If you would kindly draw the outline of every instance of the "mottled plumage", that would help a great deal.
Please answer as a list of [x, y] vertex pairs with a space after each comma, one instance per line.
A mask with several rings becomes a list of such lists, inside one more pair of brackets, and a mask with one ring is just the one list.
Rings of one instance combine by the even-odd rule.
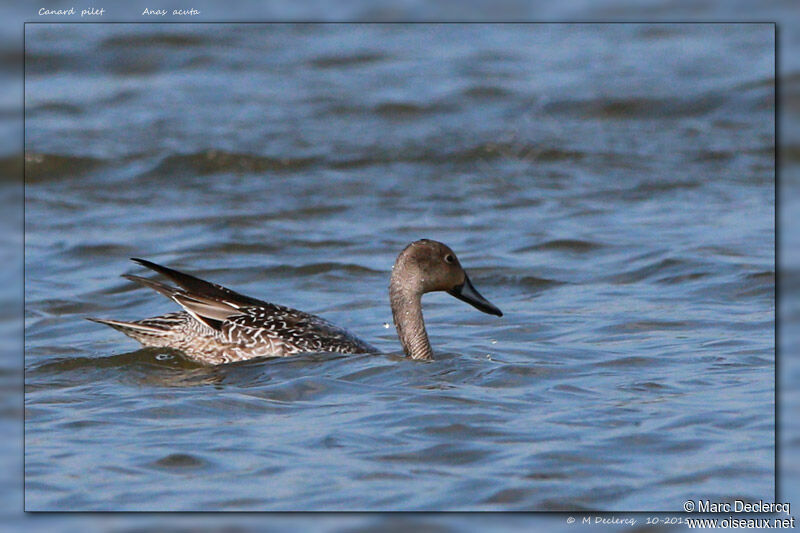
[[137, 262], [168, 277], [181, 287], [174, 287], [152, 280], [135, 276], [124, 277], [153, 289], [170, 298], [183, 307], [185, 311], [129, 322], [91, 318], [90, 320], [111, 326], [147, 346], [174, 348], [180, 350], [193, 359], [210, 364], [219, 364], [265, 356], [280, 357], [305, 352], [324, 352], [357, 353], [376, 352], [374, 348], [343, 329], [336, 326], [317, 316], [243, 295], [226, 288], [145, 260], [132, 259]]
[[[163, 275], [175, 283], [176, 287], [143, 277], [128, 275], [124, 277], [150, 288], [178, 303], [185, 311], [129, 322], [92, 318], [88, 319], [113, 327], [147, 346], [179, 349], [192, 359], [209, 364], [218, 364], [260, 357], [282, 357], [304, 352], [370, 353], [378, 351], [357, 337], [317, 316], [243, 295], [224, 287], [142, 259], [132, 260]], [[451, 249], [441, 243], [424, 239], [412, 243], [401, 252], [393, 268], [390, 284], [390, 300], [396, 327], [405, 352], [414, 359], [432, 359], [433, 355], [422, 318], [421, 297], [424, 293], [438, 290], [445, 291], [484, 312], [501, 316], [501, 312], [475, 290]]]

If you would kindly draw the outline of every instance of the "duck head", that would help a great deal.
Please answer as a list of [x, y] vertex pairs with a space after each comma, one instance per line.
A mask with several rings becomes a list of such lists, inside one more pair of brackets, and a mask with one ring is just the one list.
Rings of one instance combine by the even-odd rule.
[[425, 239], [410, 243], [398, 256], [392, 274], [392, 285], [401, 284], [405, 290], [421, 295], [428, 292], [443, 291], [471, 305], [482, 312], [502, 317], [502, 312], [478, 292], [475, 288], [455, 253], [451, 248], [441, 242]]

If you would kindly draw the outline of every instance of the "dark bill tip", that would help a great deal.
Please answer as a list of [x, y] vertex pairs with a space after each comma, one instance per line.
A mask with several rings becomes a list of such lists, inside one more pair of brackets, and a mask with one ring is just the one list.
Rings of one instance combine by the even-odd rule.
[[465, 274], [465, 281], [460, 285], [448, 291], [449, 294], [463, 301], [468, 303], [477, 309], [485, 313], [501, 317], [503, 315], [502, 311], [487, 300], [474, 288], [469, 278]]

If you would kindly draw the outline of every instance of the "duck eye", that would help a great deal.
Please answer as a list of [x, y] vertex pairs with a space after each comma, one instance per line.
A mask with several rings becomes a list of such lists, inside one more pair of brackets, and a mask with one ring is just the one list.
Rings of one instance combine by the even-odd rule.
[[452, 264], [453, 262], [454, 264], [454, 256], [450, 254], [447, 254], [444, 259], [446, 263]]

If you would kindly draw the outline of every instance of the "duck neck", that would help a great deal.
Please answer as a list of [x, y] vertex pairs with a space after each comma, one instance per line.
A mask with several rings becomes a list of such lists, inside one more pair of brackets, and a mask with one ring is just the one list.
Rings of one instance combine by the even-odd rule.
[[403, 286], [400, 280], [396, 278], [393, 272], [390, 284], [390, 302], [395, 326], [401, 343], [406, 354], [413, 359], [422, 360], [433, 360], [433, 352], [428, 338], [423, 319], [421, 301], [422, 293]]

